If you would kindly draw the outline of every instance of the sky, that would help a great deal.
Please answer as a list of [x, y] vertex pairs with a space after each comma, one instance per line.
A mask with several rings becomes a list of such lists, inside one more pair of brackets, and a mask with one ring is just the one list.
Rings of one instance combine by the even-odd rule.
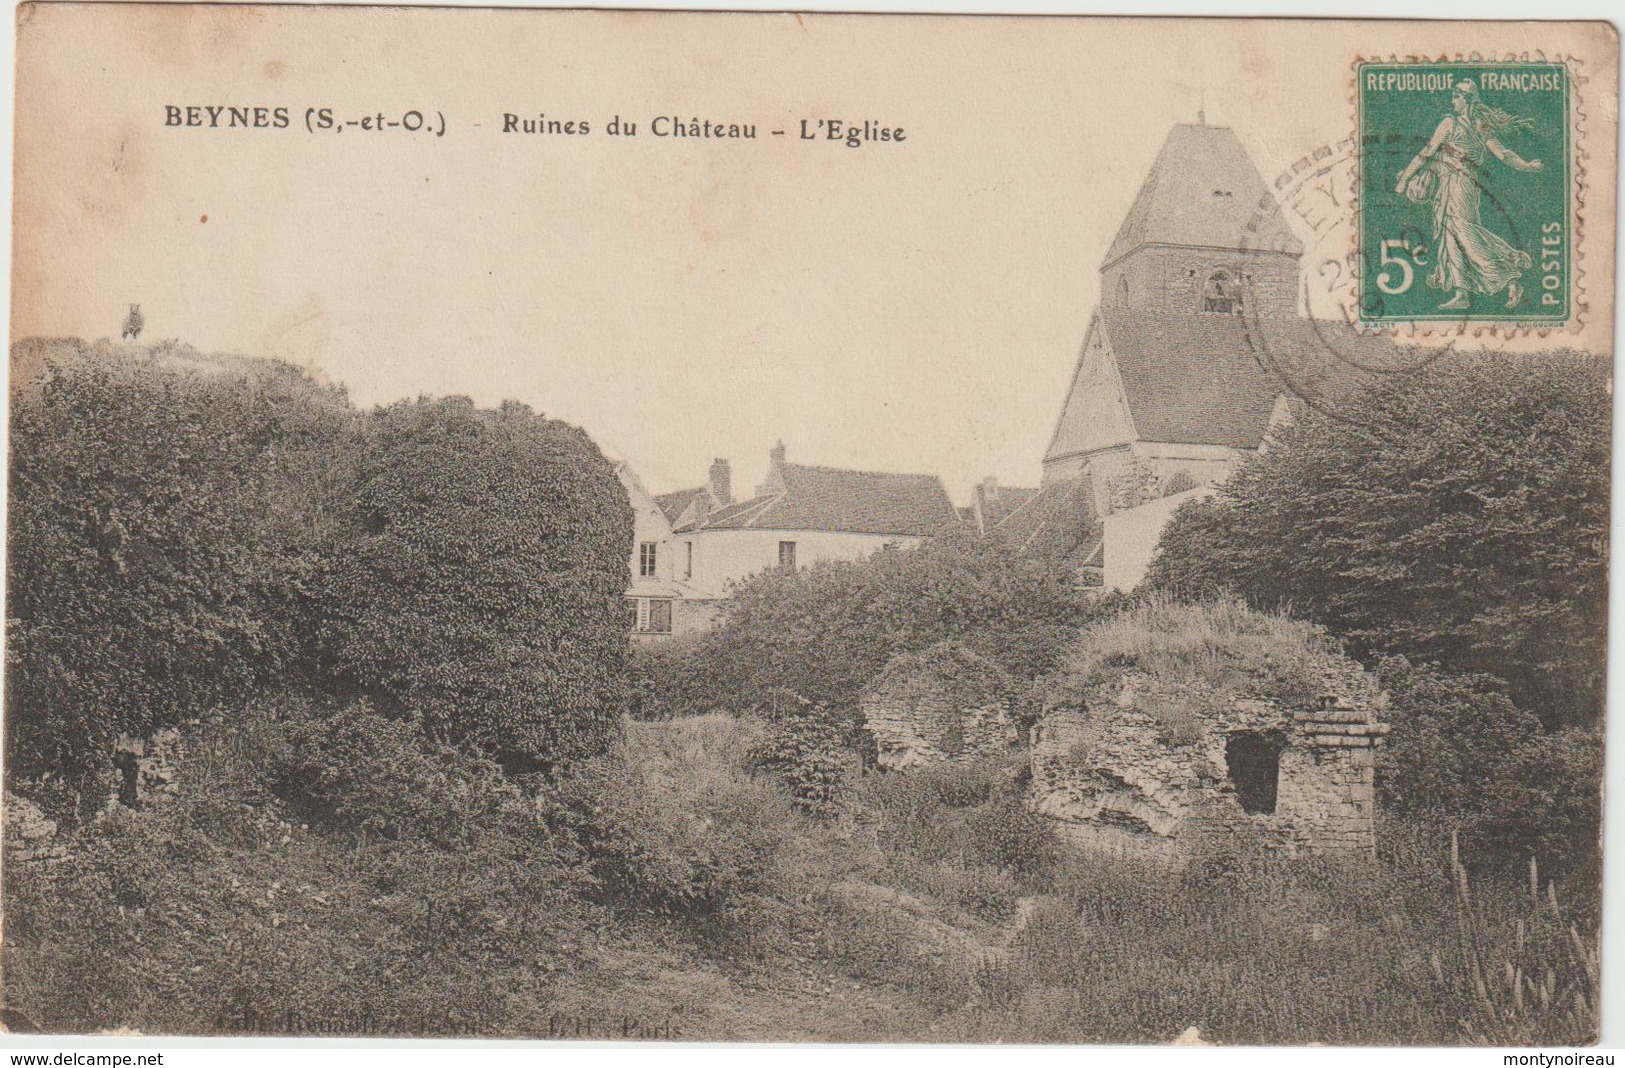
[[[1095, 302], [1101, 260], [1171, 125], [1197, 119], [1234, 128], [1268, 182], [1307, 154], [1352, 135], [1351, 70], [1355, 58], [1491, 49], [1504, 40], [1593, 63], [1613, 44], [1600, 28], [1536, 24], [1476, 31], [1461, 24], [570, 12], [61, 5], [34, 9], [20, 24], [12, 336], [116, 336], [128, 303], [141, 303], [149, 338], [290, 360], [342, 384], [364, 406], [422, 394], [464, 393], [487, 405], [512, 397], [582, 427], [658, 492], [701, 483], [713, 456], [734, 461], [736, 486], [755, 485], [780, 439], [793, 462], [940, 474], [959, 502], [982, 476], [1033, 486]], [[1590, 182], [1611, 187], [1618, 99], [1612, 70], [1594, 67], [1586, 87]], [[166, 126], [171, 107], [288, 108], [286, 129]], [[1592, 196], [1584, 247], [1595, 290], [1611, 288], [1613, 203]], [[819, 118], [903, 128], [906, 140], [853, 147], [796, 135]], [[446, 132], [306, 129], [312, 107], [344, 121], [420, 110]], [[756, 141], [652, 136], [656, 115], [757, 124]], [[501, 133], [504, 113], [589, 123], [588, 135]], [[1581, 342], [1607, 346], [1610, 307], [1596, 307]], [[603, 125], [614, 115], [639, 124], [636, 138], [606, 136]]]

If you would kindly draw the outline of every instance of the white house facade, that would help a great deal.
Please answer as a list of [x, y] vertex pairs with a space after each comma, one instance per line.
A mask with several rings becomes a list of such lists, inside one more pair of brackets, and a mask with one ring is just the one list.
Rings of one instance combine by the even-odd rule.
[[938, 476], [858, 471], [787, 463], [782, 443], [771, 452], [769, 475], [751, 499], [732, 501], [730, 464], [717, 459], [706, 486], [655, 496], [648, 494], [630, 471], [622, 468], [635, 516], [635, 543], [630, 561], [629, 616], [636, 638], [646, 641], [697, 632], [711, 626], [737, 584], [767, 569], [804, 567], [825, 561], [859, 560], [881, 551], [911, 549], [960, 520]]

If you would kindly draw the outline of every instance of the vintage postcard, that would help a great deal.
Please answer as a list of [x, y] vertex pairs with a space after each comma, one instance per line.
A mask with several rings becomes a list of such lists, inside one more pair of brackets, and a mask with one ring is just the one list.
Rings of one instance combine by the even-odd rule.
[[18, 9], [7, 499], [3, 1010], [8, 1035], [398, 1036], [610, 1040], [1558, 1047], [1600, 1040], [1601, 824], [1618, 152], [1618, 32], [1607, 23], [791, 14], [33, 2]]

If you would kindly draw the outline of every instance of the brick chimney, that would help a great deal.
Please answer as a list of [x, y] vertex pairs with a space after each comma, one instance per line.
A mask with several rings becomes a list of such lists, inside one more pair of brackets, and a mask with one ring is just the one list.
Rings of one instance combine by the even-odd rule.
[[757, 489], [758, 496], [784, 492], [785, 485], [782, 473], [782, 469], [786, 462], [786, 447], [781, 439], [770, 451], [770, 466], [765, 480]]
[[716, 508], [727, 507], [733, 503], [731, 492], [731, 464], [726, 458], [716, 458], [711, 465], [709, 475], [709, 489]]

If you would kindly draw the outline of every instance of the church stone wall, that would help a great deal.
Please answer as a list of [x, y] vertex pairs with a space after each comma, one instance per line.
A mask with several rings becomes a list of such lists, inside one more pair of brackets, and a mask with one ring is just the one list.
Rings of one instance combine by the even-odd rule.
[[1299, 259], [1291, 254], [1242, 250], [1147, 246], [1129, 254], [1103, 271], [1101, 298], [1104, 305], [1153, 311], [1161, 309], [1179, 313], [1202, 312], [1205, 285], [1220, 270], [1240, 280], [1241, 291], [1254, 302], [1250, 313], [1267, 318], [1297, 318]]

